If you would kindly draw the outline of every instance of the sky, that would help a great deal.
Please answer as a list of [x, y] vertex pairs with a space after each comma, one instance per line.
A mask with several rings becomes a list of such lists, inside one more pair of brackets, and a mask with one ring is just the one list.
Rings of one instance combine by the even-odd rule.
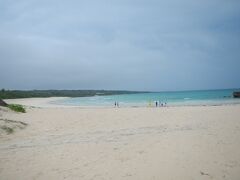
[[91, 89], [155, 91], [240, 88], [240, 0], [203, 0], [199, 1], [189, 0], [88, 0], [40, 0], [0, 0], [0, 88], [25, 90], [30, 89]]

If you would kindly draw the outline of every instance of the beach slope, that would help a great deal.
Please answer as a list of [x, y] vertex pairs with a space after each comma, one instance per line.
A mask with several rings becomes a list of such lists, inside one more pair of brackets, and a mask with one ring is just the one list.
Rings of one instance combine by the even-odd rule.
[[5, 119], [27, 123], [26, 127], [10, 134], [4, 134], [0, 136], [0, 179], [17, 180], [48, 179], [80, 179], [84, 180], [97, 179], [112, 179], [116, 180], [125, 179], [134, 180], [167, 179], [214, 179], [218, 180], [225, 179], [240, 180], [240, 105], [230, 105], [228, 106], [167, 107], [161, 108], [79, 108], [75, 107], [65, 108], [57, 107], [27, 108], [27, 113], [17, 113], [4, 109], [0, 109], [0, 119]]

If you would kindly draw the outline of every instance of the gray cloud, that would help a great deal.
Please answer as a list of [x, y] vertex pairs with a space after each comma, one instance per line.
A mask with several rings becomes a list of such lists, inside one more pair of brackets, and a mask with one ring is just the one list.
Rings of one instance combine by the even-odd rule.
[[118, 1], [58, 1], [54, 0], [50, 1], [45, 0], [41, 1], [31, 0], [13, 1], [1, 0], [0, 8], [0, 87], [15, 89], [117, 89], [140, 90], [171, 90], [225, 88], [240, 87], [240, 82], [238, 78], [240, 63], [240, 2], [236, 0], [204, 0], [199, 2], [187, 0], [179, 1], [175, 0], [163, 1], [146, 0]]

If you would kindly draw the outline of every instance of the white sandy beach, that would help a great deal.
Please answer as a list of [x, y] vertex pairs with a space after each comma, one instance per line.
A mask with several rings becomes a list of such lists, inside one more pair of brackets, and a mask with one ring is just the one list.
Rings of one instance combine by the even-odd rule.
[[[100, 180], [155, 180], [163, 179], [168, 180], [214, 179], [219, 180], [223, 179], [240, 180], [240, 105], [216, 106], [145, 108], [85, 108], [71, 107], [65, 108], [48, 104], [48, 102], [57, 98], [35, 98], [33, 99], [7, 100], [7, 102], [28, 105], [27, 113], [16, 113], [2, 107], [0, 111], [0, 119], [6, 119], [23, 122], [28, 124], [25, 128], [8, 135], [4, 134], [0, 136], [0, 179], [7, 180], [26, 180], [39, 179], [44, 180], [48, 179], [59, 180], [63, 179]], [[38, 106], [33, 108], [28, 106]]]

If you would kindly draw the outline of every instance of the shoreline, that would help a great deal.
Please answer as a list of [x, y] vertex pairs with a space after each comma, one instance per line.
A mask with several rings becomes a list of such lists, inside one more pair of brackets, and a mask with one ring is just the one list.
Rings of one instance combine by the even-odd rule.
[[[118, 108], [113, 106], [115, 105], [105, 105], [107, 106], [99, 105], [73, 105], [61, 103], [57, 103], [57, 101], [60, 101], [66, 99], [70, 99], [73, 97], [48, 97], [46, 98], [28, 98], [8, 99], [4, 99], [5, 102], [9, 104], [19, 104], [23, 105], [27, 107], [51, 108]], [[205, 100], [207, 101], [202, 100], [191, 102], [192, 103], [188, 102], [189, 103], [183, 102], [182, 104], [178, 103], [170, 103], [165, 106], [161, 106], [155, 107], [154, 103], [152, 103], [152, 106], [144, 105], [143, 104], [139, 105], [130, 105], [125, 103], [121, 103], [125, 105], [122, 105], [122, 107], [120, 103], [120, 108], [157, 108], [178, 107], [198, 107], [219, 106], [231, 106], [240, 105], [240, 99], [231, 99], [231, 102], [222, 102], [224, 101], [219, 102], [218, 100], [214, 101], [215, 100]], [[232, 102], [235, 101], [237, 102]]]

